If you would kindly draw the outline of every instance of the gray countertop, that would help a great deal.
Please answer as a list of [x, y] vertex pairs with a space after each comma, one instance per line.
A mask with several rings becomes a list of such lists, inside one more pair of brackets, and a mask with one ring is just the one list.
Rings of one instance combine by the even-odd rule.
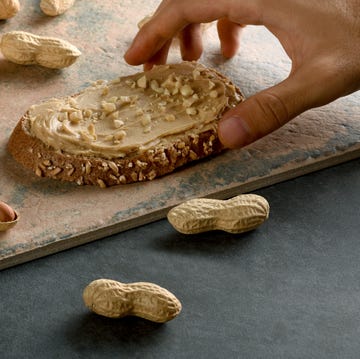
[[[235, 235], [221, 232], [211, 232], [190, 236], [181, 235], [174, 230], [167, 221], [163, 220], [60, 253], [2, 271], [0, 275], [0, 358], [235, 358], [360, 358], [360, 160], [341, 165], [256, 191], [268, 199], [271, 209], [270, 219], [256, 230], [248, 233]], [[126, 282], [146, 281], [157, 283], [174, 293], [182, 303], [183, 309], [179, 316], [166, 324], [157, 324], [137, 318], [109, 319], [90, 313], [82, 303], [82, 291], [88, 283], [97, 278], [108, 278]]]

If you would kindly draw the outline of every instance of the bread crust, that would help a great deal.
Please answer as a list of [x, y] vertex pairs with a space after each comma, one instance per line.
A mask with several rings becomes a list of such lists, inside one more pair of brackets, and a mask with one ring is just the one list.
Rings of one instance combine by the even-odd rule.
[[[27, 168], [32, 170], [38, 177], [46, 177], [69, 182], [74, 182], [80, 185], [97, 185], [103, 188], [116, 185], [151, 180], [165, 175], [184, 165], [219, 153], [225, 149], [219, 140], [216, 128], [195, 134], [185, 134], [180, 136], [172, 143], [165, 145], [158, 145], [143, 152], [130, 154], [122, 158], [108, 159], [94, 156], [76, 155], [53, 149], [36, 137], [31, 135], [29, 127], [30, 122], [28, 110], [15, 127], [8, 141], [8, 150], [15, 160]], [[229, 84], [235, 87], [237, 94], [242, 101], [244, 97], [239, 89], [232, 84], [229, 79], [216, 72], [217, 75]], [[222, 113], [217, 115], [220, 120]], [[224, 112], [230, 108], [225, 108]]]

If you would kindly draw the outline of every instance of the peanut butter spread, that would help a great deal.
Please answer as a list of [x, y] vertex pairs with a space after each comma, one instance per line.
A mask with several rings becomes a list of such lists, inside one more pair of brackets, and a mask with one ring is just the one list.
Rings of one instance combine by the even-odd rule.
[[185, 62], [180, 64], [156, 66], [150, 71], [116, 79], [110, 82], [99, 81], [75, 96], [58, 99], [51, 99], [38, 105], [32, 106], [29, 111], [30, 125], [30, 134], [56, 150], [76, 155], [97, 156], [109, 159], [123, 157], [132, 152], [145, 151], [151, 147], [172, 142], [182, 134], [196, 134], [211, 128], [216, 129], [218, 118], [225, 109], [236, 105], [240, 100], [240, 96], [233, 85], [213, 71], [193, 62]]

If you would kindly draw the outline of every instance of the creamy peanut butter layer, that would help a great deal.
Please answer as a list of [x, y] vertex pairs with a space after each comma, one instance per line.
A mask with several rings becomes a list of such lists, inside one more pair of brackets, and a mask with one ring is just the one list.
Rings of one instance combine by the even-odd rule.
[[109, 159], [122, 157], [133, 152], [140, 152], [154, 146], [172, 142], [181, 134], [195, 133], [216, 127], [218, 118], [225, 108], [234, 106], [240, 98], [234, 86], [225, 83], [223, 78], [199, 64], [192, 62], [185, 62], [180, 64], [156, 66], [150, 71], [116, 79], [110, 82], [99, 81], [75, 96], [58, 99], [51, 99], [38, 105], [32, 106], [29, 111], [31, 134], [56, 150], [75, 155], [98, 156]]

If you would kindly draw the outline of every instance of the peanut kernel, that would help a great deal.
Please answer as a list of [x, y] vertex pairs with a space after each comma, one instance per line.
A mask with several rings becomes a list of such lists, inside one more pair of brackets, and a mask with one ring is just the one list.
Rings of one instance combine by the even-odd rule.
[[186, 97], [189, 96], [191, 96], [194, 92], [192, 88], [187, 84], [185, 85], [183, 85], [180, 89], [181, 94]]
[[82, 112], [79, 110], [77, 111], [75, 111], [71, 113], [70, 112], [69, 119], [72, 123], [73, 122], [80, 122], [83, 118]]
[[141, 122], [142, 126], [144, 126], [144, 127], [149, 125], [150, 123], [151, 125], [151, 115], [149, 114], [144, 114], [142, 119]]
[[141, 88], [145, 89], [147, 86], [147, 80], [145, 75], [141, 77], [136, 81], [138, 82], [136, 82], [138, 87]]
[[117, 119], [116, 118], [113, 122], [115, 128], [119, 128], [123, 126], [124, 125], [124, 121]]
[[213, 98], [217, 98], [218, 96], [218, 94], [216, 90], [212, 90], [209, 94], [210, 97]]
[[186, 113], [191, 116], [194, 115], [198, 114], [197, 113], [197, 109], [192, 107], [190, 107], [186, 109]]
[[101, 104], [102, 108], [104, 111], [109, 113], [115, 111], [116, 109], [116, 104], [114, 103], [102, 101]]
[[120, 141], [120, 140], [124, 139], [125, 135], [126, 137], [126, 132], [123, 130], [121, 130], [117, 132], [113, 135], [113, 139], [116, 141]]
[[165, 116], [165, 120], [169, 122], [172, 122], [176, 120], [175, 116], [173, 114], [169, 114]]

